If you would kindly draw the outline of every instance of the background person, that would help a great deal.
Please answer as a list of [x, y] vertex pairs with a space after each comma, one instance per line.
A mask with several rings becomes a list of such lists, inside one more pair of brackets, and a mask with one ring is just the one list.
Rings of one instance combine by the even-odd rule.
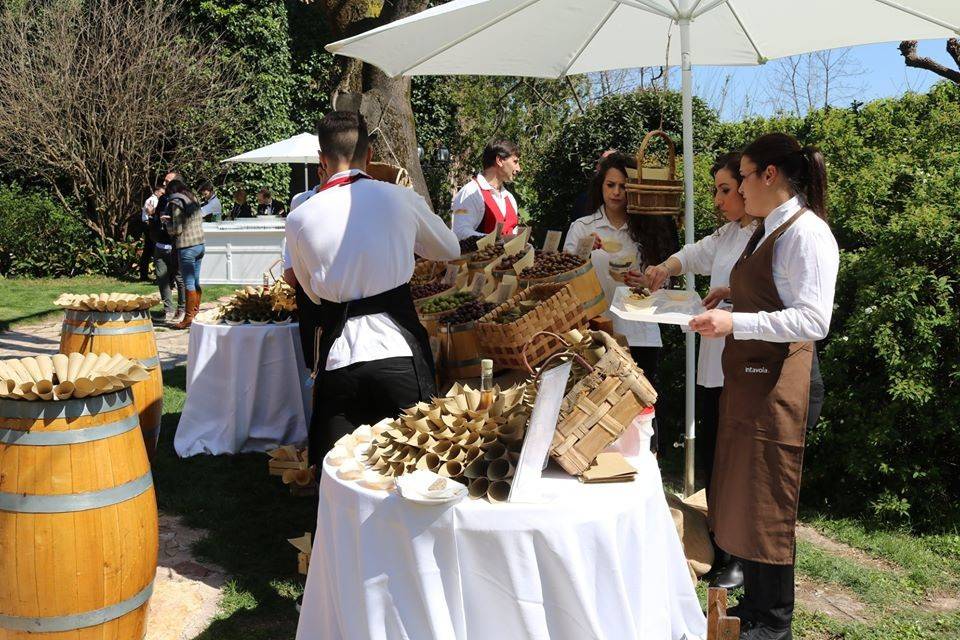
[[169, 198], [165, 220], [167, 230], [174, 238], [180, 270], [183, 278], [187, 299], [186, 312], [183, 320], [173, 327], [177, 329], [185, 329], [189, 327], [198, 312], [201, 301], [202, 291], [199, 280], [202, 260], [204, 253], [204, 239], [202, 227], [202, 215], [198, 200], [182, 180], [173, 180], [166, 187]]
[[746, 212], [762, 221], [730, 273], [732, 310], [712, 309], [692, 319], [689, 326], [707, 338], [726, 337], [723, 358], [724, 386], [708, 515], [719, 546], [741, 559], [744, 576], [744, 595], [732, 612], [744, 622], [741, 638], [748, 640], [790, 640], [794, 603], [795, 531], [806, 430], [818, 420], [824, 397], [814, 343], [828, 335], [840, 257], [837, 244], [826, 221], [826, 172], [823, 156], [814, 147], [801, 147], [791, 135], [773, 132], [760, 137], [745, 149], [740, 162], [741, 186]]
[[[643, 270], [648, 265], [660, 262], [676, 250], [678, 241], [673, 217], [629, 215], [626, 210], [626, 187], [628, 159], [622, 154], [614, 153], [606, 156], [599, 163], [589, 189], [589, 204], [595, 213], [576, 220], [568, 230], [564, 246], [565, 251], [575, 253], [581, 239], [587, 236], [594, 236], [591, 258], [609, 306], [617, 287], [622, 285], [610, 275], [611, 262], [629, 262], [635, 267], [624, 274], [624, 284], [628, 286], [647, 286]], [[614, 315], [613, 320], [614, 329], [626, 337], [633, 357], [652, 385], [657, 388], [659, 356], [662, 345], [659, 328], [657, 324], [625, 321]], [[658, 451], [660, 416], [654, 419], [654, 435], [651, 439], [651, 451]]]
[[282, 203], [273, 199], [272, 192], [267, 188], [261, 188], [257, 194], [257, 216], [282, 216], [286, 215], [284, 208]]
[[[758, 224], [754, 218], [745, 212], [744, 202], [739, 192], [740, 182], [740, 154], [735, 152], [719, 156], [710, 170], [714, 180], [714, 205], [726, 223], [710, 235], [692, 245], [686, 246], [662, 263], [649, 267], [645, 272], [651, 290], [657, 290], [670, 277], [685, 273], [710, 274], [710, 290], [703, 303], [708, 308], [729, 308], [729, 277], [732, 266], [739, 258]], [[710, 493], [719, 416], [720, 397], [723, 385], [722, 357], [724, 338], [704, 338], [700, 340], [697, 376], [700, 424], [696, 449], [698, 465], [706, 479], [706, 492]], [[710, 577], [711, 585], [730, 589], [742, 587], [743, 579], [740, 563], [715, 544], [715, 559]]]
[[211, 182], [205, 181], [200, 186], [198, 190], [201, 198], [204, 203], [201, 208], [202, 216], [205, 221], [221, 222], [223, 215], [222, 205]]
[[509, 140], [498, 140], [487, 144], [483, 151], [482, 158], [483, 170], [459, 190], [452, 202], [452, 228], [459, 239], [485, 235], [493, 231], [498, 223], [503, 223], [502, 235], [512, 235], [519, 222], [517, 202], [513, 195], [505, 188], [505, 184], [512, 183], [520, 168], [519, 147]]
[[234, 220], [253, 217], [253, 213], [250, 205], [247, 201], [247, 195], [245, 189], [239, 188], [234, 192], [233, 199], [233, 204], [230, 213], [230, 219]]

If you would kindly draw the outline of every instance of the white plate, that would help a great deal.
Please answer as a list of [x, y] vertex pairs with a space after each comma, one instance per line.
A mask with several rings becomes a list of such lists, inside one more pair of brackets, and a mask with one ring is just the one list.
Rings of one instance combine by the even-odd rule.
[[434, 505], [457, 502], [463, 499], [467, 494], [466, 490], [457, 493], [450, 497], [442, 498], [429, 498], [418, 495], [405, 495], [402, 490], [398, 489], [399, 495], [404, 499], [418, 504], [427, 505]]
[[659, 290], [655, 292], [640, 305], [631, 305], [628, 299], [631, 294], [629, 287], [623, 286], [617, 288], [610, 308], [611, 312], [624, 320], [642, 322], [679, 325], [686, 326], [694, 316], [706, 311], [698, 294], [682, 290]]

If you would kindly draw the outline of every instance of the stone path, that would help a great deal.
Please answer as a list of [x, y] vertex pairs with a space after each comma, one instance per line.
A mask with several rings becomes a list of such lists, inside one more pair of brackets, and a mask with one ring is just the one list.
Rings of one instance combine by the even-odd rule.
[[[204, 536], [203, 532], [186, 527], [177, 518], [160, 513], [159, 527], [159, 556], [153, 595], [149, 605], [148, 628], [145, 640], [191, 640], [208, 627], [217, 612], [225, 577], [221, 568], [197, 561], [190, 553], [191, 544]], [[0, 334], [0, 358], [21, 357], [43, 353], [56, 353], [59, 347], [61, 324], [59, 318], [38, 324], [18, 327]], [[187, 363], [188, 331], [175, 331], [162, 326], [156, 326], [155, 332], [162, 369], [167, 370]], [[212, 307], [214, 303], [202, 305], [201, 309]]]

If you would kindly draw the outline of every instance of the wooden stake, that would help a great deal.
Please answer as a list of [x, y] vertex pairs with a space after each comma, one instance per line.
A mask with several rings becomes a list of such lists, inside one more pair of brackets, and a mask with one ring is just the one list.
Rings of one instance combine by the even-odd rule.
[[728, 617], [724, 616], [719, 619], [717, 640], [738, 640], [740, 632], [740, 619], [735, 617]]
[[724, 588], [709, 588], [708, 593], [707, 636], [707, 640], [719, 640], [720, 636], [720, 619], [726, 616], [727, 604], [727, 590]]

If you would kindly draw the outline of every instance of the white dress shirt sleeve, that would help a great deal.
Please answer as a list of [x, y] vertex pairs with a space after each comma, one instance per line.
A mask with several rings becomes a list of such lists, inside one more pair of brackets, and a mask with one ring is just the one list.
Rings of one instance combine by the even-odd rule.
[[476, 184], [472, 180], [456, 194], [452, 202], [451, 207], [453, 222], [452, 228], [458, 239], [465, 239], [470, 237], [487, 235], [477, 230], [483, 219], [485, 208], [482, 194]]
[[429, 260], [446, 261], [460, 258], [460, 248], [457, 235], [445, 224], [443, 220], [430, 209], [423, 197], [410, 190], [409, 193], [411, 204], [417, 220], [417, 229], [414, 248], [416, 254]]
[[790, 238], [781, 237], [775, 250], [781, 254], [773, 256], [785, 269], [793, 301], [788, 308], [774, 312], [744, 313], [733, 313], [733, 332], [735, 339], [759, 339], [772, 342], [814, 341], [823, 339], [828, 333], [832, 313], [839, 262], [838, 245], [825, 223], [821, 226], [806, 229]]
[[711, 273], [716, 255], [719, 242], [723, 233], [730, 230], [722, 228], [717, 231], [691, 245], [685, 245], [677, 252], [671, 256], [679, 261], [681, 265], [681, 273], [693, 273], [703, 275], [707, 275]]
[[582, 224], [579, 220], [575, 220], [570, 226], [566, 235], [563, 246], [563, 251], [570, 253], [575, 253], [579, 242], [589, 231], [587, 225]]

